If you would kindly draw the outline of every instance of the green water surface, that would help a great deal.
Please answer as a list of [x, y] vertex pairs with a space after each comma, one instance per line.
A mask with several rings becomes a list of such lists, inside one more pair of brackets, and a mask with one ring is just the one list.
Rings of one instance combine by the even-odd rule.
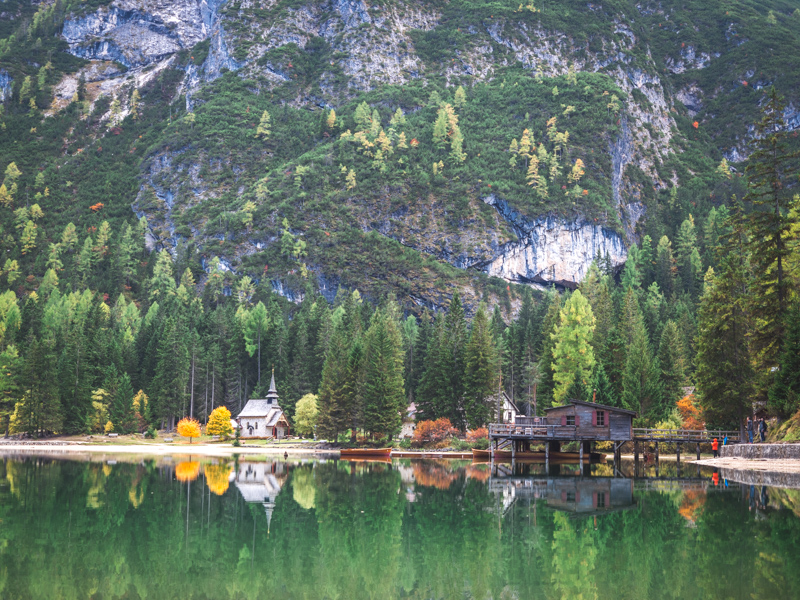
[[7, 599], [358, 599], [501, 599], [800, 598], [800, 490], [742, 485], [714, 476], [713, 471], [661, 466], [658, 479], [650, 468], [647, 478], [625, 478], [605, 464], [581, 470], [576, 466], [517, 465], [515, 469], [441, 460], [377, 462], [223, 459], [198, 457], [140, 459], [132, 457], [77, 459], [54, 457], [5, 457], [0, 468], [0, 598]]

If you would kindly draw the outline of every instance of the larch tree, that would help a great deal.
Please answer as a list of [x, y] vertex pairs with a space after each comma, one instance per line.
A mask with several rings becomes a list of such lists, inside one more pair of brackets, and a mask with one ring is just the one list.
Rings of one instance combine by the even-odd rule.
[[552, 367], [555, 386], [554, 391], [554, 405], [562, 404], [566, 399], [566, 393], [575, 379], [580, 379], [584, 385], [588, 385], [591, 379], [595, 361], [593, 349], [591, 344], [595, 325], [595, 319], [590, 305], [579, 289], [571, 294], [560, 313], [560, 319], [555, 331], [552, 335], [555, 343], [552, 351], [553, 361]]
[[264, 110], [260, 118], [260, 120], [256, 130], [256, 137], [264, 141], [269, 139], [271, 135], [271, 120], [269, 112], [266, 110]]

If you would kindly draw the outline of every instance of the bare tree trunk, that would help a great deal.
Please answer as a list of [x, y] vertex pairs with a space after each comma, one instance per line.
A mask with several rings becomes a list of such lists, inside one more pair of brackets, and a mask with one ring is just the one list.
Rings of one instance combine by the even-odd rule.
[[209, 414], [208, 411], [208, 361], [207, 363], [206, 375], [205, 382], [205, 391], [204, 412], [205, 420], [207, 423]]
[[190, 411], [189, 417], [193, 418], [194, 397], [195, 385], [195, 355], [194, 350], [192, 356], [191, 378], [190, 401]]

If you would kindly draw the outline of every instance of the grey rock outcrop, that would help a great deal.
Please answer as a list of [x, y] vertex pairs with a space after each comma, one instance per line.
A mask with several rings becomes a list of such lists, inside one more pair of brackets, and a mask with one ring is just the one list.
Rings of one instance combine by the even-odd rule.
[[6, 70], [0, 68], [0, 102], [3, 102], [10, 98], [12, 93], [13, 87], [13, 79]]
[[483, 200], [495, 207], [515, 231], [519, 241], [504, 245], [499, 255], [485, 265], [484, 270], [490, 275], [514, 282], [547, 284], [552, 283], [568, 285], [582, 281], [589, 267], [598, 254], [602, 256], [608, 255], [613, 266], [617, 267], [624, 263], [627, 257], [627, 249], [621, 235], [603, 226], [578, 219], [571, 221], [551, 216], [530, 219], [516, 212], [503, 200], [492, 194]]

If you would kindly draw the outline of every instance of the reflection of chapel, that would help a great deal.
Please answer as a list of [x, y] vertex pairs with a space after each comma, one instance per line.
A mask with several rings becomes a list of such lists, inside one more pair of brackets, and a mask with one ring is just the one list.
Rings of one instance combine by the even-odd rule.
[[286, 437], [289, 433], [289, 426], [288, 421], [278, 403], [278, 395], [273, 371], [270, 387], [265, 399], [253, 399], [249, 400], [237, 418], [241, 432], [241, 438], [258, 438], [267, 439], [274, 438], [278, 439]]
[[249, 462], [239, 461], [237, 471], [231, 476], [246, 503], [261, 503], [265, 510], [269, 529], [277, 495], [279, 494], [287, 476], [285, 465], [277, 462]]

